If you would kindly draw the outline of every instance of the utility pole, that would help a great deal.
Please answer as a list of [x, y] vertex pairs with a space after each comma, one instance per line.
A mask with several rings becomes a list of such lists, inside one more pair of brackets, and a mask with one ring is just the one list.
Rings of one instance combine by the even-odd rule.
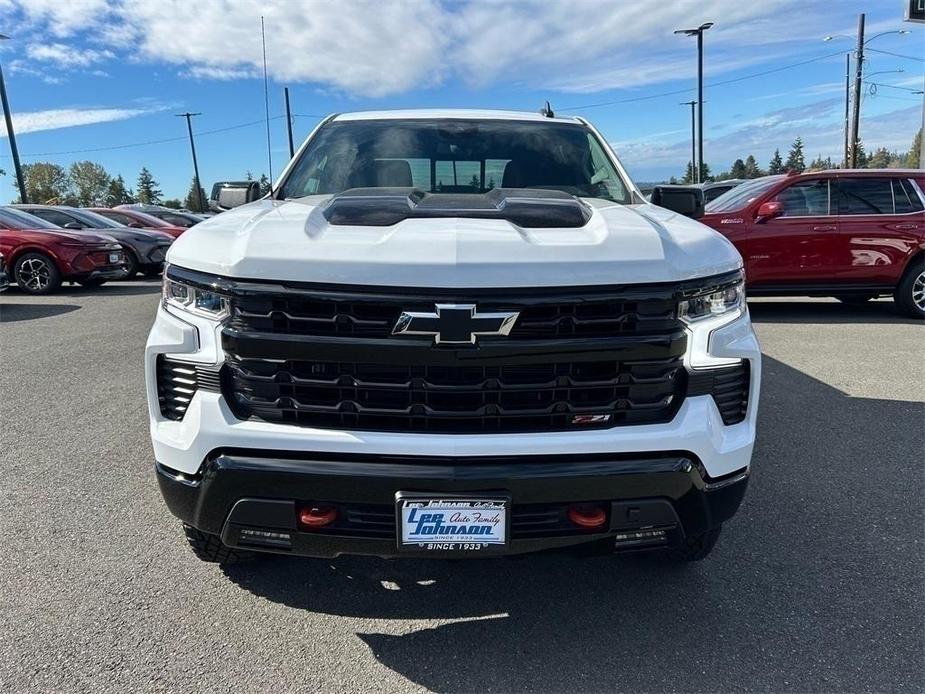
[[695, 182], [699, 183], [703, 172], [703, 102], [703, 35], [705, 31], [711, 28], [714, 24], [713, 22], [706, 22], [695, 28], [677, 30], [673, 33], [697, 37], [698, 65], [698, 96], [697, 100], [698, 114], [698, 127], [697, 148], [698, 154], [695, 175]]
[[290, 159], [294, 157], [294, 148], [292, 126], [292, 119], [290, 107], [289, 88], [285, 86], [284, 90], [285, 98], [285, 105], [287, 125], [288, 140]]
[[860, 13], [858, 20], [857, 46], [855, 60], [856, 64], [853, 94], [854, 101], [853, 105], [852, 132], [849, 168], [857, 168], [858, 150], [860, 141], [859, 130], [860, 109], [864, 54], [865, 13]]
[[691, 118], [691, 169], [692, 177], [696, 183], [696, 177], [695, 168], [696, 164], [695, 147], [696, 138], [695, 131], [695, 112], [694, 107], [698, 102], [693, 100], [688, 102], [682, 102], [682, 105], [690, 106]]
[[191, 123], [191, 117], [201, 115], [201, 113], [193, 113], [187, 112], [182, 114], [176, 114], [177, 117], [185, 117], [187, 122], [194, 170], [194, 183], [196, 190], [196, 196], [198, 203], [198, 208], [197, 212], [201, 212], [205, 211], [205, 202], [203, 198], [203, 193], [200, 181], [198, 169], [198, 165]]
[[849, 115], [850, 93], [850, 51], [846, 55], [845, 91], [844, 131], [844, 155], [843, 164], [844, 168], [848, 168], [849, 164], [849, 142], [850, 120]]
[[[11, 111], [3, 77], [2, 68], [0, 68], [0, 98], [2, 98], [2, 104], [7, 132], [7, 136], [9, 140], [12, 158], [20, 194], [20, 202], [26, 204], [29, 202], [17, 146], [12, 122]], [[10, 40], [7, 36], [0, 34], [0, 40]]]

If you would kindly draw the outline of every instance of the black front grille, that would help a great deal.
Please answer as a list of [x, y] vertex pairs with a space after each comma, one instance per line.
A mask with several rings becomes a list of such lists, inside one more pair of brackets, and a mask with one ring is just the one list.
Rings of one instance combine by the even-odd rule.
[[[265, 293], [247, 293], [233, 298], [229, 328], [241, 333], [250, 333], [368, 338], [387, 338], [403, 311], [433, 312], [435, 303], [473, 302], [472, 296], [390, 296], [362, 298], [350, 295], [330, 293], [304, 294], [279, 290]], [[545, 339], [561, 337], [603, 337], [632, 334], [666, 334], [676, 329], [676, 302], [671, 295], [643, 293], [628, 297], [612, 296], [599, 298], [583, 296], [544, 299], [540, 294], [509, 301], [488, 300], [477, 302], [479, 312], [517, 311], [521, 314], [507, 339]]]
[[166, 418], [177, 421], [182, 420], [197, 389], [220, 391], [220, 366], [193, 363], [175, 359], [164, 355], [159, 355], [156, 364], [158, 397], [161, 414]]
[[681, 355], [664, 358], [615, 361], [562, 361], [540, 364], [452, 366], [421, 363], [412, 365], [292, 360], [274, 361], [228, 357], [227, 396], [239, 415], [272, 422], [331, 428], [442, 433], [488, 433], [536, 431], [664, 422], [671, 420], [683, 399], [686, 383]]

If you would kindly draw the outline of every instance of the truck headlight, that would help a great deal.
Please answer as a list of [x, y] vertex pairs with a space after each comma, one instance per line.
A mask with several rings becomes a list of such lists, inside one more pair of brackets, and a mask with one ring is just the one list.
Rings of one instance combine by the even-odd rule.
[[724, 286], [714, 287], [686, 298], [679, 302], [678, 311], [679, 318], [689, 323], [723, 315], [738, 310], [743, 306], [745, 301], [744, 280], [740, 278]]
[[162, 300], [165, 307], [208, 318], [217, 321], [227, 318], [230, 313], [229, 299], [220, 293], [202, 288], [167, 277], [165, 272], [163, 281]]

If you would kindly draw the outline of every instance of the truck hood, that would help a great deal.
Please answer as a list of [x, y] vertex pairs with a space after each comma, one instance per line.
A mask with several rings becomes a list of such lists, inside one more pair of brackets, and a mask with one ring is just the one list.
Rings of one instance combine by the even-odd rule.
[[318, 207], [330, 196], [315, 196], [289, 201], [262, 200], [219, 214], [189, 229], [173, 243], [166, 258], [170, 264], [232, 278], [378, 286], [446, 288], [568, 286], [672, 282], [719, 274], [741, 267], [741, 256], [726, 238], [698, 222], [653, 205], [620, 205], [596, 199], [584, 199], [593, 211], [583, 228], [522, 228], [504, 219], [452, 218], [406, 219], [388, 227], [330, 225]]

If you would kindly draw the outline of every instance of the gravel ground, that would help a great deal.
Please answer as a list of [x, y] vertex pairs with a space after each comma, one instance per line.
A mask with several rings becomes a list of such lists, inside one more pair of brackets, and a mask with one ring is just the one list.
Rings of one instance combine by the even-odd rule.
[[140, 355], [157, 302], [158, 284], [138, 281], [32, 299], [12, 290], [0, 297], [0, 483], [4, 507], [0, 522], [8, 559], [0, 564], [0, 688], [4, 691], [497, 691], [922, 691], [925, 686], [923, 583], [925, 333], [922, 326], [898, 317], [888, 301], [853, 309], [829, 300], [755, 301], [751, 308], [766, 355], [759, 439], [748, 496], [711, 558], [695, 566], [671, 567], [640, 559], [539, 557], [482, 562], [276, 559], [226, 570], [196, 561], [156, 490], [147, 427]]

